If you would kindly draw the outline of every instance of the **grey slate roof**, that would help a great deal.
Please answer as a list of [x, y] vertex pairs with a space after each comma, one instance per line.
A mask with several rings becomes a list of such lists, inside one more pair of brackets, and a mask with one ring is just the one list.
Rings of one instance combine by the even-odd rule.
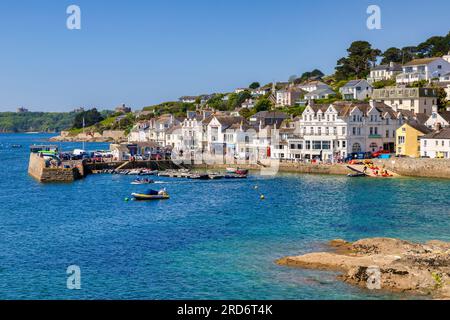
[[421, 139], [450, 139], [450, 128], [445, 128], [441, 130], [429, 133], [421, 137]]

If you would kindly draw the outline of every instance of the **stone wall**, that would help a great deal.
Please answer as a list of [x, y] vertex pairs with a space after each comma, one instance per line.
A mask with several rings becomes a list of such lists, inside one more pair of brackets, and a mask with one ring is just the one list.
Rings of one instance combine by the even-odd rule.
[[215, 169], [219, 170], [224, 170], [227, 168], [234, 168], [238, 167], [243, 169], [256, 170], [263, 170], [267, 172], [271, 172], [275, 173], [280, 172], [290, 172], [294, 173], [315, 174], [345, 175], [353, 172], [344, 165], [334, 164], [336, 165], [316, 164], [295, 163], [285, 162], [279, 163], [278, 168], [275, 162], [273, 164], [268, 166], [265, 168], [258, 165], [244, 165], [246, 164], [238, 165], [223, 164], [211, 165], [193, 165], [192, 167], [196, 169], [203, 169], [210, 170]]
[[116, 141], [118, 140], [122, 140], [126, 139], [126, 136], [124, 131], [116, 130], [105, 130], [103, 133], [102, 137], [106, 139], [108, 138], [112, 139]]
[[374, 160], [374, 163], [379, 166], [385, 165], [386, 168], [402, 176], [420, 177], [435, 178], [441, 178], [450, 179], [450, 160], [446, 159], [434, 159], [412, 158], [394, 158], [390, 159], [380, 159]]
[[72, 182], [76, 179], [80, 177], [80, 172], [78, 168], [47, 168], [45, 164], [45, 160], [37, 155], [38, 154], [31, 153], [30, 156], [28, 172], [30, 176], [43, 183], [58, 182]]

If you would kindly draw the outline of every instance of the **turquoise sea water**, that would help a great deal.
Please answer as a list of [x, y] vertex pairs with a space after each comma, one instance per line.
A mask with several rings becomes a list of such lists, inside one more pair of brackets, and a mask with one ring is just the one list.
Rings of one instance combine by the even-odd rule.
[[[397, 237], [410, 240], [424, 241], [435, 239], [450, 241], [450, 182], [445, 180], [409, 179], [384, 180], [370, 179], [350, 179], [346, 177], [283, 174], [274, 178], [253, 177], [245, 181], [193, 181], [159, 178], [173, 198], [160, 202], [125, 202], [124, 198], [145, 187], [129, 185], [134, 177], [103, 175], [90, 176], [73, 184], [42, 185], [27, 175], [28, 145], [47, 139], [48, 135], [2, 134], [0, 138], [0, 299], [390, 299], [406, 299], [411, 297], [363, 290], [337, 281], [335, 273], [300, 270], [280, 267], [273, 263], [277, 258], [324, 249], [328, 240], [338, 238], [353, 240], [366, 237]], [[74, 264], [80, 266], [82, 289], [73, 291], [66, 288], [66, 267]], [[106, 149], [106, 144], [89, 144], [87, 149]], [[61, 148], [69, 150], [82, 145], [66, 142]], [[266, 197], [265, 201], [260, 200], [255, 184]], [[10, 144], [23, 144], [23, 149], [11, 149]]]

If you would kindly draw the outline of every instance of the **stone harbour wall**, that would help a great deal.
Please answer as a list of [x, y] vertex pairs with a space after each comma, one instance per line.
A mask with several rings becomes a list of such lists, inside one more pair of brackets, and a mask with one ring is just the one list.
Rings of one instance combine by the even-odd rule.
[[379, 166], [385, 165], [386, 168], [402, 176], [418, 177], [431, 178], [437, 178], [450, 179], [450, 159], [435, 159], [413, 158], [392, 158], [390, 159], [378, 159], [374, 160], [374, 163]]
[[229, 164], [193, 165], [192, 167], [195, 169], [202, 169], [211, 170], [215, 169], [220, 170], [224, 170], [227, 168], [234, 168], [238, 167], [242, 169], [257, 170], [262, 170], [266, 172], [281, 172], [292, 173], [315, 174], [345, 175], [353, 172], [345, 166], [347, 165], [337, 164], [330, 165], [326, 164], [312, 164], [298, 163], [282, 162], [278, 164], [274, 161], [273, 163], [269, 164], [265, 167], [253, 164], [252, 165], [246, 164], [238, 164], [240, 165]]
[[72, 182], [77, 179], [81, 177], [80, 172], [78, 168], [46, 168], [45, 160], [37, 155], [32, 153], [30, 156], [28, 172], [30, 176], [43, 183], [60, 182]]

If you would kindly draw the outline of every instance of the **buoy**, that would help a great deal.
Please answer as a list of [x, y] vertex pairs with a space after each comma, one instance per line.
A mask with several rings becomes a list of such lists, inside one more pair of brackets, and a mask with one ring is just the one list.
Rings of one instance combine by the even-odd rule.
[[264, 200], [265, 198], [264, 194], [263, 196], [262, 194], [260, 197], [261, 200]]
[[258, 189], [258, 188], [257, 184], [254, 188], [254, 189]]
[[124, 200], [126, 202], [128, 202], [130, 200], [127, 196]]

